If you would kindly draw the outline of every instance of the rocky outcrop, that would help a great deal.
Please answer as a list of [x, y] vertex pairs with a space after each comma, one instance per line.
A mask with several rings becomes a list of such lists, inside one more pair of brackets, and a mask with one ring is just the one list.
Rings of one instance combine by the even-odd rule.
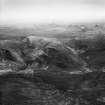
[[68, 46], [67, 46], [63, 43], [57, 39], [53, 38], [48, 38], [40, 37], [30, 36], [26, 38], [26, 42], [29, 43], [30, 47], [34, 48], [34, 49], [31, 53], [31, 55], [33, 55], [32, 59], [33, 58], [34, 58], [42, 64], [46, 64], [46, 66], [53, 65], [58, 67], [62, 69], [67, 69], [72, 71], [73, 70], [81, 69], [83, 65], [84, 66], [85, 65], [84, 61], [80, 58], [74, 49]]
[[[61, 41], [57, 39], [53, 38], [49, 38], [29, 36], [24, 39], [21, 43], [18, 40], [17, 42], [13, 41], [8, 41], [0, 42], [1, 46], [0, 47], [0, 51], [1, 57], [5, 58], [5, 60], [13, 62], [18, 64], [18, 70], [14, 70], [14, 69], [8, 71], [4, 70], [0, 70], [0, 104], [9, 105], [9, 104], [18, 105], [73, 105], [101, 105], [105, 104], [105, 73], [102, 69], [104, 66], [104, 38], [99, 37], [95, 38], [80, 39], [76, 40], [73, 44], [74, 47], [67, 45]], [[25, 66], [24, 70], [23, 70], [19, 68], [23, 66], [24, 64]]]
[[43, 67], [48, 68], [49, 66], [53, 66], [57, 67], [61, 69], [70, 70], [68, 71], [79, 70], [83, 70], [84, 62], [78, 55], [74, 49], [70, 47], [65, 45], [65, 44], [58, 40], [54, 38], [35, 37], [34, 36], [30, 37], [32, 36], [26, 38], [20, 43], [19, 41], [15, 41], [5, 40], [0, 42], [1, 50], [1, 57], [3, 57], [8, 60], [18, 63], [18, 65], [20, 64], [19, 70], [20, 69], [24, 69], [28, 67], [28, 66], [33, 64], [37, 66], [35, 67]]

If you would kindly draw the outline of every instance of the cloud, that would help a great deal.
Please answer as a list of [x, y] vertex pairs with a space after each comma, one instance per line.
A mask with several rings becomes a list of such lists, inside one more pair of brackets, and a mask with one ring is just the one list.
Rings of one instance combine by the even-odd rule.
[[38, 22], [47, 21], [45, 22], [52, 21], [59, 21], [70, 22], [89, 21], [93, 21], [100, 20], [105, 18], [105, 0], [1, 0], [3, 1], [2, 5], [3, 7], [2, 11], [2, 15], [0, 15], [1, 16], [3, 21], [8, 23], [9, 22], [13, 23], [24, 22]]
[[83, 3], [92, 5], [101, 6], [105, 6], [105, 0], [84, 0], [84, 2]]
[[45, 5], [46, 7], [50, 5], [54, 7], [55, 5], [59, 7], [61, 5], [67, 6], [70, 5], [68, 6], [75, 5], [73, 6], [77, 5], [81, 5], [79, 6], [84, 5], [88, 5], [95, 6], [103, 8], [105, 8], [105, 0], [1, 0], [4, 2], [1, 4], [5, 6], [5, 8], [11, 9], [15, 8], [13, 9], [18, 8], [18, 9], [21, 8], [27, 8], [34, 7], [38, 7], [38, 6], [43, 8]]
[[63, 3], [69, 3], [78, 4], [78, 3], [82, 4], [82, 3], [86, 4], [89, 3], [87, 4], [98, 5], [105, 5], [105, 0], [4, 0], [6, 4], [11, 6], [18, 5], [24, 5], [37, 4], [52, 4], [50, 3], [54, 4], [58, 4], [59, 5]]

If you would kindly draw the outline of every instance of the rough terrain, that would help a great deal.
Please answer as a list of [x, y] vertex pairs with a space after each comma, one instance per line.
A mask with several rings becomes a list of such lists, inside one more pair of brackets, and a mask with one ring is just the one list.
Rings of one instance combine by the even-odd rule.
[[0, 28], [0, 105], [104, 105], [105, 103], [105, 45], [105, 24], [95, 24], [89, 25], [91, 24], [79, 25], [59, 26], [51, 24], [53, 25], [47, 25], [43, 28], [38, 26], [33, 29], [28, 29], [10, 28], [4, 27]]

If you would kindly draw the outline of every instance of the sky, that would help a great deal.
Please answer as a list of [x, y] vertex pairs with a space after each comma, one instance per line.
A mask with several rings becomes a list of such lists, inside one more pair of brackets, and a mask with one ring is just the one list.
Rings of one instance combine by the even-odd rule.
[[51, 22], [60, 23], [64, 23], [81, 22], [88, 22], [105, 21], [105, 0], [0, 0], [0, 24], [26, 24], [43, 23], [53, 23]]

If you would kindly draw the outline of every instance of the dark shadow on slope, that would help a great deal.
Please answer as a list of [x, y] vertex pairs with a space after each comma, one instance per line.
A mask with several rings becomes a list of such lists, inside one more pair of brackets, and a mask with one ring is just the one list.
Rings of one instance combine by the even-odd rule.
[[[70, 45], [72, 46], [75, 48], [81, 58], [87, 62], [88, 67], [92, 69], [96, 69], [96, 70], [104, 68], [105, 64], [105, 59], [104, 61], [105, 55], [105, 36], [101, 34], [96, 36], [91, 37], [87, 38], [89, 37], [87, 36], [84, 38], [73, 39], [71, 42], [68, 42], [68, 43], [69, 47]], [[69, 46], [69, 43], [72, 43], [70, 44]]]

